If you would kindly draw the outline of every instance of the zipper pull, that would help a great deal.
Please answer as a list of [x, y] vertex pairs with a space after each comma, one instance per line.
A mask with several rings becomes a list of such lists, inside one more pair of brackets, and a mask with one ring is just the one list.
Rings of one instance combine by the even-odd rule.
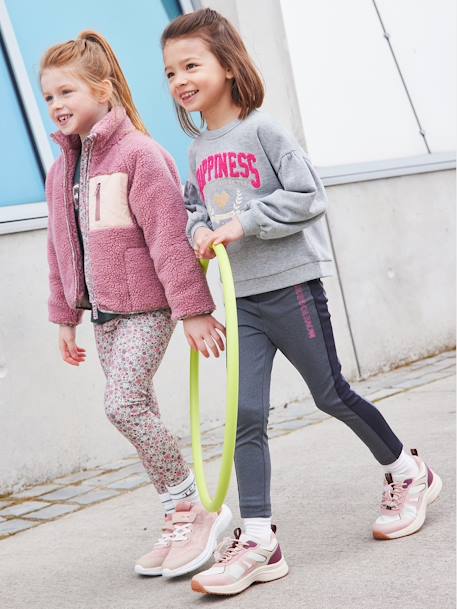
[[96, 202], [95, 217], [95, 222], [100, 221], [101, 217], [100, 202], [100, 196], [101, 182], [97, 183], [95, 195]]

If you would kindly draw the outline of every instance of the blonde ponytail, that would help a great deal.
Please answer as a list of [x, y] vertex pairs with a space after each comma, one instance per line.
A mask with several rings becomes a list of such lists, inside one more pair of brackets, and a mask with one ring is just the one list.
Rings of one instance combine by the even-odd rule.
[[87, 30], [80, 33], [77, 39], [53, 47], [48, 50], [41, 61], [40, 74], [47, 68], [64, 66], [73, 64], [77, 67], [80, 77], [85, 80], [94, 91], [101, 91], [103, 87], [102, 83], [106, 80], [111, 81], [113, 93], [110, 102], [111, 106], [121, 106], [125, 108], [126, 112], [136, 129], [146, 134], [147, 130], [135, 106], [129, 86], [114, 51], [104, 36], [94, 31]]

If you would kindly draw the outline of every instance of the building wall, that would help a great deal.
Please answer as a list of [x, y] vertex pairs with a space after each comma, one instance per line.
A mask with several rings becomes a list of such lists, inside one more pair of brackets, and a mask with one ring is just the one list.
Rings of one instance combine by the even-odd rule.
[[328, 187], [330, 204], [328, 217], [338, 264], [340, 281], [345, 297], [347, 316], [349, 320], [362, 376], [366, 376], [455, 346], [455, 185], [455, 171], [444, 171]]
[[[330, 0], [303, 3], [298, 0], [250, 0], [213, 0], [202, 3], [221, 12], [235, 23], [264, 78], [267, 92], [264, 109], [278, 119], [303, 145], [323, 176], [338, 176], [326, 181], [329, 200], [328, 224], [336, 263], [337, 276], [325, 281], [341, 360], [346, 376], [366, 375], [455, 346], [455, 52], [455, 8], [451, 0], [440, 0], [440, 13], [427, 5], [407, 2], [398, 11], [390, 0], [378, 2], [379, 16], [372, 3], [350, 0], [342, 6]], [[454, 169], [401, 176], [403, 164], [429, 161], [448, 148]], [[401, 72], [400, 76], [385, 35], [386, 30]], [[372, 179], [374, 171], [391, 177]], [[426, 135], [421, 134], [415, 113]], [[352, 183], [349, 172], [357, 174]], [[432, 92], [427, 83], [434, 81]]]
[[[449, 170], [328, 186], [329, 202], [328, 225], [337, 264], [337, 274], [325, 280], [337, 345], [344, 372], [352, 379], [454, 346], [454, 171]], [[78, 330], [79, 341], [88, 351], [87, 363], [76, 369], [61, 362], [57, 347], [57, 328], [47, 322], [47, 267], [45, 257], [46, 230], [0, 235], [0, 434], [0, 494], [23, 485], [44, 480], [84, 467], [109, 462], [133, 451], [131, 445], [108, 423], [103, 411], [103, 376], [95, 351], [91, 325], [88, 319]], [[309, 149], [305, 117], [301, 109], [279, 1], [271, 0], [219, 0], [208, 3], [235, 21], [264, 76], [267, 89], [266, 108]], [[188, 347], [178, 326], [155, 381], [164, 419], [176, 433], [188, 435]], [[225, 369], [222, 361], [205, 361], [201, 371], [203, 425], [212, 425], [224, 420], [225, 396]], [[308, 391], [298, 374], [280, 354], [274, 364], [271, 401], [273, 406], [304, 396]], [[217, 316], [223, 320], [223, 309], [215, 264], [210, 267], [210, 283], [218, 305]], [[170, 136], [170, 147], [183, 146], [177, 133]], [[167, 147], [167, 130], [162, 142]]]

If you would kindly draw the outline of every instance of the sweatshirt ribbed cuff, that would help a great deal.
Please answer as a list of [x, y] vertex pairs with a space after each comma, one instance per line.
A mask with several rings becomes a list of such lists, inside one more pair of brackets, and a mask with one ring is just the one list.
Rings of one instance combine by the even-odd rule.
[[196, 231], [200, 228], [206, 228], [210, 230], [211, 230], [205, 222], [201, 221], [194, 225], [191, 230], [191, 244], [193, 247], [194, 243], [194, 238]]
[[238, 218], [243, 228], [245, 236], [257, 236], [259, 228], [255, 218], [253, 209], [248, 210], [243, 212], [238, 215]]

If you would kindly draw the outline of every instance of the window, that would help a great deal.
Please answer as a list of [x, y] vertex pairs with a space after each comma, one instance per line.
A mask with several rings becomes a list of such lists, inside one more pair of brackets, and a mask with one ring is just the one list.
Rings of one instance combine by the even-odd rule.
[[26, 121], [21, 109], [10, 75], [3, 49], [0, 49], [0, 81], [2, 85], [2, 94], [0, 98], [0, 109], [2, 153], [2, 161], [0, 165], [0, 207], [10, 207], [22, 204], [38, 204], [44, 201], [43, 174], [40, 161], [35, 152], [33, 141], [28, 131]]
[[363, 172], [369, 165], [378, 178], [390, 168], [401, 173], [416, 172], [422, 166], [445, 168], [446, 163], [456, 166], [454, 152], [442, 154], [455, 148], [455, 54], [453, 50], [455, 23], [450, 0], [438, 0], [432, 5], [424, 0], [380, 0], [369, 2], [365, 0], [348, 0], [341, 2], [326, 0], [303, 2], [296, 0], [281, 0], [292, 65], [308, 149], [316, 165], [323, 167], [322, 176], [340, 172], [352, 176], [346, 181], [354, 181], [356, 172]]
[[432, 152], [455, 149], [456, 125], [456, 50], [455, 46], [456, 34], [455, 0], [436, 0], [432, 3], [424, 0], [376, 0], [377, 6], [388, 33], [413, 102], [424, 128], [426, 140]]
[[[2, 122], [5, 117], [7, 131], [0, 141], [15, 141], [2, 150], [2, 157], [8, 157], [9, 165], [2, 168], [0, 191], [0, 232], [9, 232], [46, 225], [43, 176], [59, 153], [58, 147], [49, 141], [49, 133], [56, 130], [48, 116], [46, 106], [42, 99], [38, 79], [40, 58], [50, 46], [76, 37], [81, 30], [92, 29], [103, 33], [113, 46], [128, 80], [138, 110], [151, 134], [159, 142], [174, 156], [183, 177], [188, 173], [187, 151], [191, 140], [182, 132], [177, 120], [163, 69], [159, 37], [169, 21], [181, 13], [180, 4], [175, 0], [154, 1], [137, 0], [128, 4], [108, 0], [80, 0], [76, 12], [73, 4], [63, 5], [56, 0], [49, 0], [45, 3], [32, 3], [27, 0], [0, 0], [0, 29], [5, 42], [5, 50], [11, 62], [19, 93], [16, 94], [5, 57], [0, 57], [0, 84], [3, 93], [6, 84], [7, 96], [1, 95]], [[40, 221], [35, 220], [39, 209]], [[27, 124], [32, 134], [28, 135]]]

